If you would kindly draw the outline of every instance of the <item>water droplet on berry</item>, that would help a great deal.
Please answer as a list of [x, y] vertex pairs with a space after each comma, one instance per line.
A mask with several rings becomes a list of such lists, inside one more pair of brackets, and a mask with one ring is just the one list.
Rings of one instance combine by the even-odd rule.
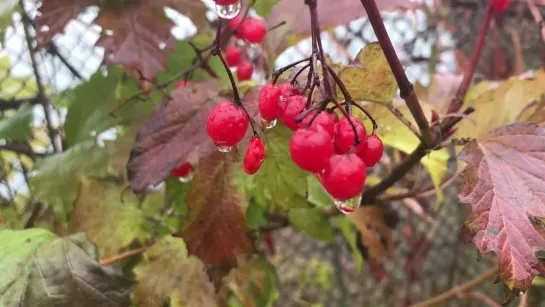
[[267, 129], [270, 129], [276, 126], [277, 122], [277, 120], [275, 119], [271, 121], [269, 121], [265, 119], [261, 118], [261, 122], [263, 127]]
[[178, 180], [183, 183], [186, 183], [192, 180], [194, 175], [194, 172], [192, 171], [190, 171], [187, 175], [182, 177], [178, 177]]
[[224, 146], [221, 145], [217, 146], [218, 151], [223, 152], [221, 153], [226, 153], [231, 151], [233, 147], [231, 146]]
[[227, 19], [232, 19], [234, 18], [240, 13], [241, 9], [241, 3], [242, 2], [238, 1], [234, 3], [227, 5], [220, 5], [216, 4], [215, 8], [217, 13], [220, 18]]
[[350, 199], [346, 200], [342, 200], [334, 199], [335, 206], [336, 206], [338, 210], [344, 214], [350, 214], [354, 212], [360, 205], [361, 199], [361, 194], [360, 196]]

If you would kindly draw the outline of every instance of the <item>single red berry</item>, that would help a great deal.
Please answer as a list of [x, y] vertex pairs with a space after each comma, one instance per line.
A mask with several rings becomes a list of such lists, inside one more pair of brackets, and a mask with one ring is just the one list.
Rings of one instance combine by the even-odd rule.
[[231, 45], [226, 48], [225, 53], [225, 59], [228, 65], [232, 67], [240, 64], [242, 60], [242, 54], [240, 50], [240, 49], [235, 46]]
[[175, 87], [176, 89], [187, 86], [191, 85], [191, 82], [189, 81], [183, 80], [179, 82], [178, 82]]
[[432, 124], [438, 121], [439, 119], [439, 114], [434, 110], [432, 110], [431, 122]]
[[192, 164], [188, 163], [184, 163], [179, 166], [172, 169], [171, 172], [171, 173], [173, 176], [181, 178], [189, 176], [193, 171], [193, 167]]
[[499, 12], [503, 12], [507, 9], [509, 2], [509, 0], [491, 0], [491, 5], [494, 11]]
[[217, 5], [229, 5], [237, 3], [240, 0], [214, 0]]
[[206, 130], [208, 135], [212, 140], [216, 146], [225, 146], [230, 147], [236, 145], [244, 136], [248, 128], [249, 122], [243, 110], [238, 106], [230, 102], [222, 102], [215, 106], [208, 117]]
[[279, 99], [281, 95], [281, 90], [273, 84], [268, 84], [260, 88], [259, 99], [258, 105], [261, 117], [266, 120], [269, 121], [275, 120], [280, 114]]
[[253, 137], [250, 141], [248, 148], [244, 157], [243, 164], [244, 169], [247, 174], [252, 175], [256, 173], [260, 168], [265, 158], [265, 149], [261, 139], [257, 137]]
[[306, 97], [298, 95], [288, 97], [285, 101], [281, 100], [279, 101], [280, 111], [280, 117], [283, 123], [289, 128], [294, 131], [298, 129], [298, 124], [295, 119], [300, 113], [304, 109], [306, 102]]
[[[341, 154], [348, 153], [353, 146], [355, 139], [354, 135], [354, 131], [350, 122], [345, 116], [344, 118], [340, 119], [335, 128], [335, 147], [336, 153]], [[355, 151], [356, 154], [363, 153], [366, 148], [367, 137], [366, 133], [366, 129], [361, 120], [357, 117], [351, 116], [350, 118], [356, 129], [360, 142]]]
[[[323, 111], [316, 115], [316, 111], [313, 111], [304, 118], [299, 124], [299, 128], [308, 128], [311, 130], [323, 129], [323, 131], [327, 133], [333, 140], [335, 128], [335, 124], [330, 116], [327, 112]], [[310, 123], [313, 118], [312, 124], [309, 126]]]
[[244, 38], [250, 42], [250, 43], [261, 44], [264, 38], [267, 31], [264, 21], [260, 19], [254, 18], [246, 18], [238, 28], [242, 34]]
[[240, 26], [239, 26], [242, 22], [243, 21], [243, 17], [239, 14], [234, 18], [230, 20], [229, 21], [229, 28], [231, 31], [235, 31], [235, 37], [239, 39], [243, 39], [244, 38], [241, 32], [240, 31]]
[[366, 177], [366, 167], [364, 163], [357, 155], [353, 154], [343, 155], [335, 155], [331, 157], [323, 175], [323, 185], [326, 190], [334, 199], [343, 200], [354, 198], [362, 193]]
[[291, 158], [296, 165], [305, 170], [314, 173], [322, 171], [328, 164], [329, 159], [333, 156], [334, 152], [333, 143], [329, 135], [322, 131], [317, 131], [306, 129], [298, 129], [293, 135], [290, 142], [290, 152]]
[[335, 124], [336, 123], [340, 120], [339, 119], [338, 114], [334, 111], [330, 111], [332, 112], [328, 112], [329, 115]]
[[372, 167], [376, 165], [380, 160], [383, 155], [384, 151], [384, 146], [381, 140], [378, 136], [374, 135], [370, 135], [367, 139], [367, 147], [365, 151], [361, 154], [358, 155], [363, 161], [367, 167]]
[[236, 71], [237, 77], [240, 81], [249, 80], [251, 79], [253, 72], [253, 67], [252, 63], [248, 62], [242, 62], [237, 66], [237, 70]]

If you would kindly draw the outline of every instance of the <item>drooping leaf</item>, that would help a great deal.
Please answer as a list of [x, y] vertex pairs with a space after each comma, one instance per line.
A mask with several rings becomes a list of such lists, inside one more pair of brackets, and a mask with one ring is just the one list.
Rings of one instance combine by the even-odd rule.
[[98, 257], [95, 248], [82, 233], [63, 238], [56, 238], [55, 235], [45, 230], [36, 228], [21, 231], [5, 230], [0, 231], [0, 241], [2, 245], [0, 252], [0, 270], [3, 274], [0, 280], [0, 305], [8, 307], [84, 306], [115, 306], [124, 307], [130, 304], [129, 296], [133, 283], [114, 268], [101, 266], [97, 261]]
[[[355, 101], [369, 101], [379, 103], [388, 104], [392, 103], [398, 88], [396, 81], [382, 50], [378, 43], [371, 43], [361, 49], [356, 58], [353, 65], [346, 67], [341, 71], [340, 76], [347, 89]], [[338, 90], [337, 96], [343, 97], [341, 92]]]
[[297, 230], [307, 233], [311, 237], [325, 241], [331, 242], [334, 240], [332, 227], [327, 217], [323, 213], [323, 209], [319, 208], [295, 208], [289, 210], [288, 217], [291, 225]]
[[31, 124], [33, 117], [33, 106], [29, 104], [25, 104], [14, 113], [14, 114], [10, 116], [6, 116], [0, 120], [0, 139], [15, 140], [25, 140], [32, 134]]
[[358, 208], [355, 212], [348, 216], [349, 219], [354, 225], [358, 231], [362, 243], [366, 249], [366, 255], [369, 259], [378, 260], [392, 255], [394, 247], [393, 236], [391, 230], [385, 222], [382, 208], [376, 206], [366, 206]]
[[261, 135], [266, 151], [266, 158], [257, 174], [250, 176], [239, 170], [237, 177], [237, 184], [244, 192], [247, 198], [252, 200], [269, 211], [286, 211], [291, 208], [305, 208], [309, 206], [306, 200], [307, 184], [306, 178], [308, 174], [295, 165], [290, 157], [289, 148], [289, 142], [292, 132], [282, 124], [280, 122], [275, 128], [264, 132]]
[[196, 256], [208, 265], [236, 265], [236, 257], [241, 254], [246, 254], [253, 251], [253, 246], [249, 236], [249, 229], [244, 214], [245, 204], [243, 198], [239, 196], [232, 183], [232, 167], [239, 167], [233, 165], [233, 153], [225, 154], [215, 151], [199, 161], [197, 169], [191, 184], [191, 188], [186, 200], [189, 211], [189, 215], [180, 234], [186, 243], [189, 253]]
[[133, 292], [133, 303], [139, 306], [161, 307], [170, 299], [170, 307], [207, 306], [218, 306], [214, 287], [207, 275], [205, 265], [197, 258], [189, 255], [183, 239], [166, 236], [159, 241], [144, 254], [144, 260], [134, 268], [138, 285]]
[[239, 306], [252, 307], [272, 307], [274, 303], [279, 296], [276, 272], [274, 266], [269, 263], [264, 259], [252, 259], [249, 257], [239, 257], [237, 267], [231, 270], [228, 275], [223, 278], [222, 288], [220, 290], [220, 294], [231, 302], [233, 298]]
[[356, 273], [361, 273], [362, 268], [363, 264], [363, 258], [357, 244], [357, 236], [361, 234], [356, 231], [353, 223], [345, 216], [333, 217], [332, 221], [334, 224], [340, 231], [347, 241], [350, 247], [354, 260], [354, 264], [356, 268]]
[[76, 202], [70, 218], [70, 232], [86, 232], [88, 236], [97, 246], [101, 258], [109, 257], [134, 243], [138, 242], [142, 244], [153, 237], [153, 232], [156, 226], [152, 219], [160, 210], [163, 204], [161, 198], [153, 197], [153, 195], [148, 196], [140, 207], [137, 198], [129, 193], [124, 193], [124, 186], [111, 182], [105, 181], [101, 182], [86, 180], [81, 184]]
[[171, 92], [172, 100], [166, 98], [157, 109], [141, 127], [139, 132], [127, 166], [131, 187], [137, 191], [142, 191], [149, 185], [154, 185], [165, 179], [172, 168], [186, 162], [195, 163], [202, 157], [216, 150], [206, 133], [206, 121], [209, 113], [218, 100], [219, 81], [215, 80], [209, 80], [198, 83], [194, 83]]
[[544, 196], [545, 168], [545, 129], [534, 123], [523, 122], [501, 127], [492, 131], [486, 136], [473, 141], [464, 148], [459, 158], [468, 163], [468, 168], [464, 171], [465, 183], [460, 190], [460, 200], [471, 205], [472, 212], [466, 223], [467, 227], [476, 235], [473, 241], [481, 254], [493, 252], [499, 256], [500, 276], [509, 288], [525, 291], [531, 284], [533, 278], [537, 275], [545, 276], [545, 264], [536, 256], [537, 252], [545, 250], [545, 200]]

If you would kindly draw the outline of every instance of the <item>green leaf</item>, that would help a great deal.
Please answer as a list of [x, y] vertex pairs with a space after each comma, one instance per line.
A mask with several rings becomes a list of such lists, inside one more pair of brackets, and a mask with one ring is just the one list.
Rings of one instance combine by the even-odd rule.
[[321, 184], [314, 175], [310, 175], [312, 176], [307, 176], [308, 194], [308, 202], [318, 207], [325, 208], [330, 207], [334, 204], [331, 198], [327, 193]]
[[12, 16], [14, 12], [18, 10], [17, 0], [3, 0], [0, 4], [0, 44], [5, 44], [5, 36], [7, 28], [12, 25]]
[[345, 216], [339, 216], [332, 219], [332, 220], [335, 225], [346, 239], [349, 245], [353, 255], [354, 259], [354, 263], [356, 267], [356, 271], [358, 274], [361, 273], [363, 264], [363, 258], [361, 253], [358, 248], [357, 243], [357, 233], [352, 222], [348, 220]]
[[106, 77], [100, 72], [95, 73], [88, 82], [81, 83], [73, 92], [73, 97], [72, 101], [69, 105], [64, 128], [66, 137], [66, 142], [70, 146], [83, 141], [91, 139], [95, 139], [97, 135], [106, 130], [117, 125], [129, 125], [140, 123], [146, 116], [150, 114], [154, 107], [154, 103], [149, 101], [143, 102], [135, 100], [127, 102], [126, 104], [115, 112], [115, 117], [110, 114], [119, 102], [123, 102], [119, 92], [120, 88], [129, 84], [122, 82], [124, 74], [121, 68], [111, 66]]
[[144, 260], [134, 268], [138, 285], [133, 293], [133, 303], [139, 306], [154, 307], [160, 307], [170, 299], [170, 307], [196, 306], [218, 306], [214, 286], [208, 278], [204, 264], [194, 256], [189, 256], [183, 239], [166, 236], [159, 241], [144, 254]]
[[268, 222], [267, 221], [265, 214], [266, 213], [265, 209], [261, 206], [254, 202], [250, 202], [247, 207], [246, 214], [247, 223], [250, 228], [255, 229], [260, 228], [258, 227], [266, 226]]
[[310, 236], [314, 238], [330, 242], [334, 240], [332, 227], [327, 217], [323, 214], [323, 210], [320, 208], [297, 208], [289, 210], [288, 215], [289, 220], [296, 230], [306, 232]]
[[129, 294], [133, 284], [114, 268], [101, 266], [97, 261], [98, 259], [95, 247], [86, 238], [84, 234], [77, 234], [63, 238], [56, 238], [54, 234], [42, 229], [30, 229], [20, 231], [6, 230], [0, 231], [0, 241], [2, 245], [0, 252], [0, 270], [3, 274], [0, 278], [0, 306], [7, 307], [37, 307], [60, 306], [115, 306], [124, 307], [130, 304]]
[[139, 201], [136, 196], [125, 190], [125, 186], [112, 182], [105, 181], [101, 182], [89, 180], [84, 180], [81, 185], [74, 209], [70, 216], [70, 232], [85, 232], [88, 236], [97, 246], [101, 257], [105, 258], [117, 254], [123, 249], [137, 242], [142, 244], [153, 238], [154, 232], [157, 227], [153, 220], [162, 206], [162, 198], [158, 199], [152, 195], [146, 197], [144, 202], [139, 206]]
[[255, 2], [254, 7], [256, 13], [262, 16], [267, 17], [269, 14], [272, 8], [277, 4], [278, 0], [261, 0]]
[[17, 140], [25, 140], [32, 134], [31, 124], [33, 117], [33, 106], [29, 104], [25, 104], [16, 111], [13, 115], [4, 117], [0, 122], [0, 139]]
[[27, 99], [34, 98], [38, 92], [37, 86], [35, 80], [30, 77], [14, 77], [10, 76], [11, 66], [9, 56], [5, 55], [7, 56], [0, 57], [0, 80], [3, 80], [0, 84], [0, 93], [2, 93], [2, 98], [6, 100], [17, 99]]
[[171, 205], [174, 211], [173, 213], [177, 218], [178, 221], [176, 229], [180, 229], [188, 216], [189, 212], [189, 209], [185, 200], [188, 194], [189, 190], [190, 184], [185, 182], [180, 182], [175, 176], [170, 176], [166, 181], [166, 194], [168, 198], [172, 203]]
[[[364, 47], [358, 54], [353, 65], [344, 68], [341, 72], [341, 78], [347, 89], [351, 94], [353, 99], [357, 101], [367, 101], [385, 104], [390, 104], [396, 95], [398, 87], [396, 81], [382, 50], [378, 43], [371, 43]], [[339, 90], [337, 96], [343, 97]]]
[[292, 132], [282, 124], [278, 124], [275, 128], [262, 133], [261, 137], [267, 150], [267, 156], [259, 172], [253, 176], [249, 176], [239, 169], [236, 180], [237, 184], [243, 191], [249, 200], [252, 200], [269, 211], [276, 211], [274, 210], [286, 211], [292, 208], [305, 208], [309, 206], [306, 200], [307, 184], [307, 179], [308, 174], [294, 164], [290, 157], [289, 150], [289, 142]]

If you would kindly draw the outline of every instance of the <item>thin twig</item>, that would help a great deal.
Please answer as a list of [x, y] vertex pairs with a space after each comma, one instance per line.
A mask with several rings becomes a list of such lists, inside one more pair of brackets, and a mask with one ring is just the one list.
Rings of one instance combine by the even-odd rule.
[[419, 137], [420, 133], [406, 117], [396, 108], [389, 104], [386, 106], [394, 116], [406, 126], [412, 133]]
[[100, 260], [100, 264], [105, 265], [110, 265], [114, 263], [125, 259], [135, 255], [141, 254], [143, 253], [153, 245], [147, 245], [149, 246], [145, 246], [126, 251], [117, 255], [116, 255], [103, 259]]
[[545, 23], [543, 18], [539, 10], [536, 5], [535, 6], [534, 0], [526, 0], [529, 9], [536, 23], [541, 29], [540, 29], [542, 41], [545, 42]]

